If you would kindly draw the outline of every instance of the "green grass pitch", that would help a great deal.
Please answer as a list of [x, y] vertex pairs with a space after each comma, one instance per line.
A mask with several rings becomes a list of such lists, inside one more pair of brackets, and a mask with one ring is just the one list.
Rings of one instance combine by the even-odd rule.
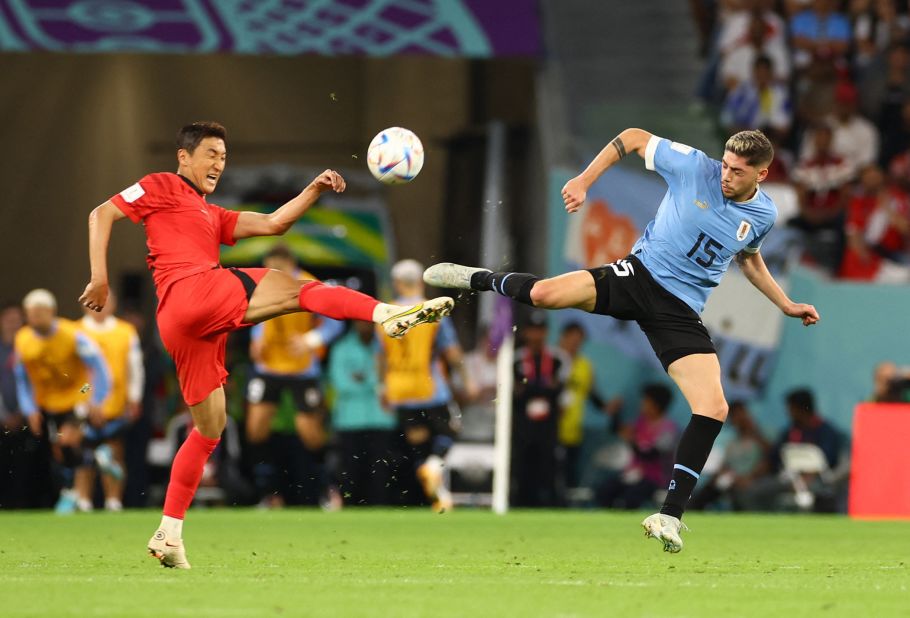
[[462, 510], [440, 517], [423, 510], [350, 510], [334, 513], [315, 511], [196, 510], [189, 513], [184, 534], [192, 571], [165, 570], [145, 554], [145, 543], [159, 519], [152, 511], [58, 517], [51, 514], [0, 513], [0, 616], [312, 616], [389, 617], [428, 616], [677, 617], [910, 616], [910, 522], [858, 522], [840, 517], [795, 516], [689, 515], [685, 550], [676, 556], [663, 553], [657, 542], [643, 538], [639, 513], [575, 512], [515, 512], [501, 518], [485, 511]]

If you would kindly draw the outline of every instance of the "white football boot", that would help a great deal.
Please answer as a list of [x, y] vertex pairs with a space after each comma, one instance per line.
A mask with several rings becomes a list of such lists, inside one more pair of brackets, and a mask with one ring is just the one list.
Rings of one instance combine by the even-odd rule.
[[423, 278], [426, 283], [433, 286], [443, 288], [453, 288], [471, 290], [471, 278], [474, 273], [481, 272], [493, 272], [484, 268], [464, 266], [452, 263], [439, 263], [429, 267], [424, 271]]
[[425, 301], [404, 309], [404, 310], [385, 319], [381, 323], [382, 327], [389, 337], [398, 338], [404, 335], [407, 331], [416, 326], [425, 323], [436, 322], [449, 315], [454, 307], [454, 300], [449, 297], [439, 297]]
[[666, 552], [677, 553], [681, 551], [683, 547], [683, 542], [680, 535], [681, 529], [689, 530], [678, 518], [660, 513], [656, 513], [644, 519], [641, 524], [645, 531], [645, 536], [649, 538], [654, 538], [662, 543]]
[[431, 502], [431, 509], [436, 513], [440, 514], [451, 512], [453, 508], [453, 499], [451, 493], [445, 485], [443, 460], [438, 456], [432, 454], [417, 470], [417, 476], [427, 497]]
[[187, 560], [183, 540], [179, 539], [168, 538], [166, 532], [162, 529], [158, 529], [148, 543], [148, 551], [150, 555], [158, 559], [162, 566], [169, 568], [186, 569], [190, 569], [191, 567]]

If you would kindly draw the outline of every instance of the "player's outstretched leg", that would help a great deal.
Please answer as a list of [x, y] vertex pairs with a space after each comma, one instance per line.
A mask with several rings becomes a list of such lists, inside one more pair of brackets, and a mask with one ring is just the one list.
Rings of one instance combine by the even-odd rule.
[[361, 292], [340, 286], [329, 286], [317, 281], [309, 281], [303, 284], [281, 271], [270, 271], [256, 287], [244, 317], [245, 321], [254, 323], [297, 311], [306, 311], [320, 314], [334, 319], [371, 321], [380, 325], [389, 337], [400, 337], [413, 327], [424, 323], [435, 322], [450, 314], [455, 305], [451, 297], [438, 297], [407, 307], [383, 303]]
[[590, 312], [595, 309], [597, 293], [593, 275], [587, 270], [570, 272], [551, 278], [542, 278], [529, 273], [507, 272], [495, 272], [482, 268], [466, 266], [450, 263], [438, 263], [426, 269], [423, 278], [426, 283], [438, 287], [471, 290], [481, 292], [492, 291], [526, 305], [548, 309], [577, 308]]

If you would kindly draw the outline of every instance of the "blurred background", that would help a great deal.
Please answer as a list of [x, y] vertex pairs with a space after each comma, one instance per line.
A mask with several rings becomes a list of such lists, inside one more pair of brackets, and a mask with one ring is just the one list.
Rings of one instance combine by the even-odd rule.
[[[823, 321], [812, 330], [785, 320], [733, 267], [712, 297], [703, 317], [716, 342], [732, 412], [695, 499], [700, 508], [723, 510], [799, 510], [910, 515], [910, 495], [869, 495], [890, 464], [880, 455], [902, 448], [909, 431], [910, 356], [910, 16], [906, 0], [652, 0], [648, 2], [548, 0], [0, 0], [0, 219], [1, 301], [0, 508], [116, 509], [160, 505], [171, 459], [188, 426], [188, 414], [154, 325], [155, 300], [142, 228], [125, 221], [115, 227], [109, 254], [119, 316], [136, 330], [142, 357], [106, 354], [113, 377], [133, 393], [108, 419], [123, 419], [118, 431], [86, 445], [84, 484], [77, 502], [60, 508], [59, 443], [31, 432], [17, 399], [15, 335], [26, 321], [21, 300], [36, 287], [54, 294], [57, 314], [95, 333], [75, 302], [88, 278], [86, 220], [91, 209], [151, 171], [174, 171], [176, 129], [196, 120], [216, 120], [228, 127], [228, 167], [212, 201], [227, 208], [273, 210], [329, 166], [348, 178], [348, 191], [322, 200], [282, 239], [250, 239], [222, 251], [223, 264], [250, 266], [272, 259], [275, 266], [368, 291], [386, 300], [422, 296], [416, 266], [448, 261], [552, 275], [622, 259], [654, 214], [666, 187], [634, 157], [611, 169], [592, 190], [582, 213], [565, 215], [559, 189], [620, 131], [633, 125], [720, 157], [726, 137], [743, 128], [762, 128], [778, 153], [764, 188], [780, 208], [777, 228], [763, 247], [764, 258], [793, 298], [817, 305]], [[196, 502], [267, 507], [314, 503], [330, 509], [370, 504], [424, 505], [413, 467], [425, 449], [443, 454], [455, 505], [487, 505], [491, 501], [497, 355], [516, 330], [511, 403], [511, 503], [517, 506], [642, 508], [660, 502], [677, 436], [689, 413], [636, 325], [572, 311], [544, 314], [522, 311], [499, 299], [462, 295], [449, 325], [439, 329], [413, 382], [434, 381], [434, 393], [418, 402], [389, 396], [388, 351], [369, 329], [320, 319], [234, 334], [229, 342], [229, 428]], [[365, 168], [366, 147], [377, 131], [403, 126], [419, 135], [427, 152], [423, 171], [408, 185], [384, 187]], [[443, 406], [452, 421], [416, 439], [401, 422], [402, 411]], [[291, 370], [269, 366], [269, 345], [298, 360]], [[548, 358], [547, 371], [529, 371], [524, 359]]]

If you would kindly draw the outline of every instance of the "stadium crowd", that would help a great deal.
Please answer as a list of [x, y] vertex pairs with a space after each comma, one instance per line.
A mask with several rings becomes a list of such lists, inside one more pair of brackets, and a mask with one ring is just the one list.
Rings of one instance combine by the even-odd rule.
[[772, 138], [778, 154], [764, 187], [779, 206], [781, 219], [803, 240], [804, 259], [832, 275], [846, 279], [902, 283], [910, 281], [910, 13], [904, 0], [691, 0], [709, 62], [699, 95], [720, 109], [719, 122], [726, 134], [745, 128], [761, 128]]

